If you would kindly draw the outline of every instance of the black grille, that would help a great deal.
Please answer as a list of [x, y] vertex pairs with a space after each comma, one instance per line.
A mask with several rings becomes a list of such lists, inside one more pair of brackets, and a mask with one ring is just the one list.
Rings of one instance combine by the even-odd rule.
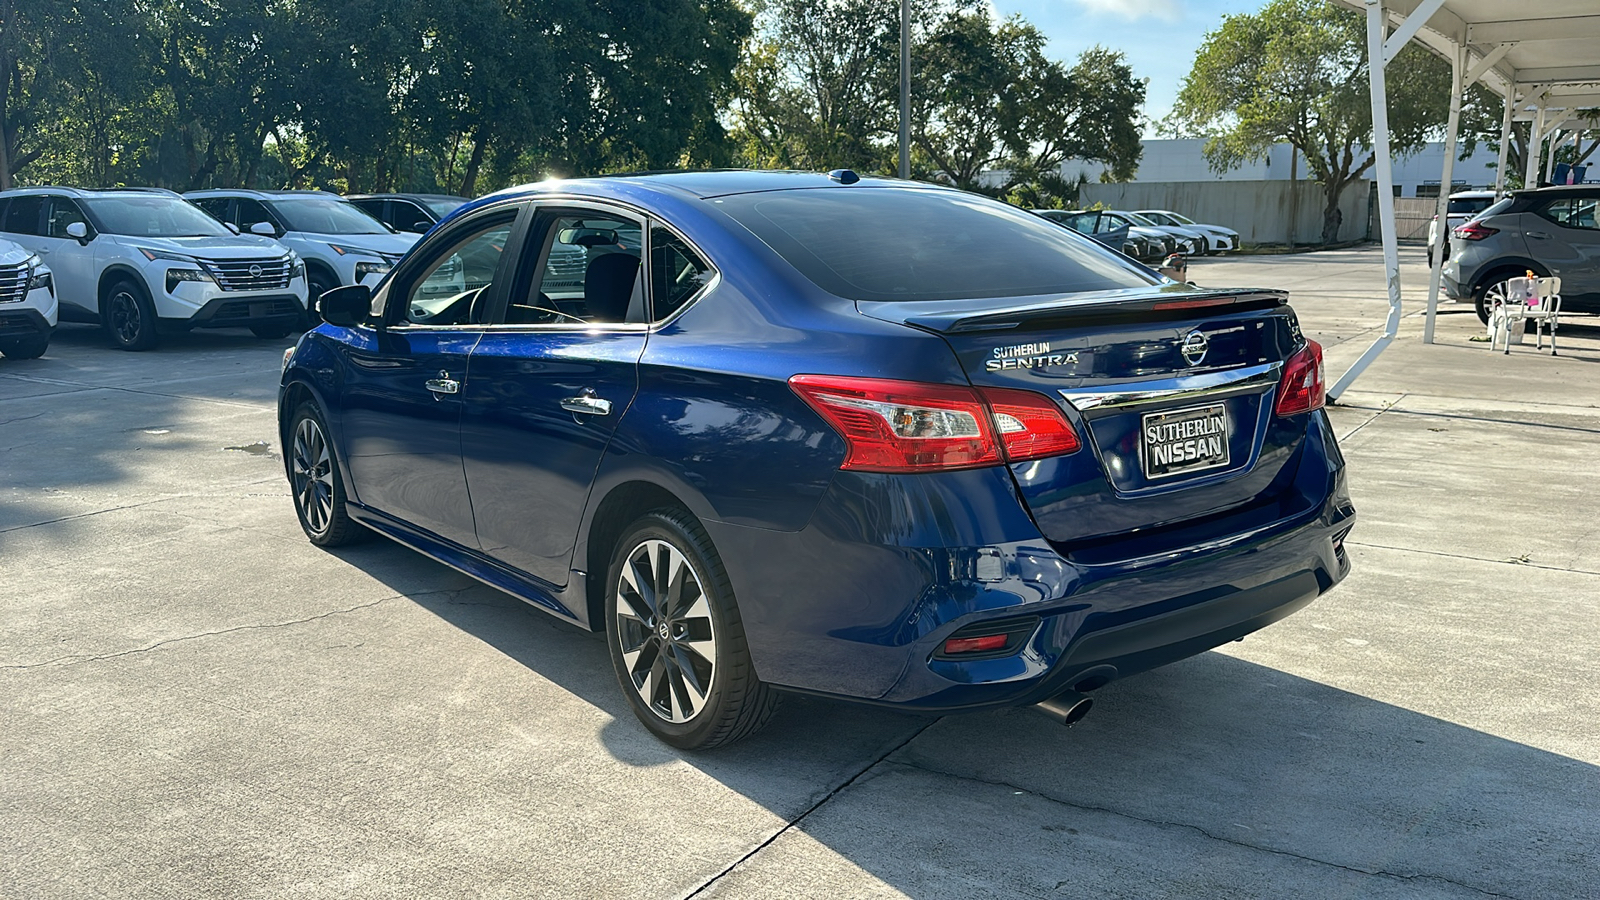
[[299, 315], [300, 305], [294, 299], [275, 299], [258, 301], [241, 300], [228, 302], [219, 307], [210, 320], [213, 324], [234, 320], [246, 320]]
[[17, 302], [24, 300], [28, 290], [29, 271], [25, 265], [0, 266], [0, 303]]
[[40, 327], [31, 317], [18, 314], [0, 315], [0, 336], [11, 336], [32, 335], [41, 333]]
[[203, 264], [224, 291], [248, 291], [282, 289], [288, 287], [291, 265], [289, 257], [273, 259], [203, 260]]

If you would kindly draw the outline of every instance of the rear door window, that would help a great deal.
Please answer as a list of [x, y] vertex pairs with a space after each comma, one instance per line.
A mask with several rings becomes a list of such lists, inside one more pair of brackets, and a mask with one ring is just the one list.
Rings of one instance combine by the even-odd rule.
[[20, 196], [12, 199], [4, 217], [3, 231], [14, 234], [39, 236], [41, 232], [41, 223], [44, 200], [43, 196]]
[[674, 314], [710, 283], [715, 274], [714, 269], [685, 241], [666, 229], [659, 227], [652, 227], [650, 248], [652, 321], [660, 322]]
[[757, 236], [811, 281], [836, 296], [862, 301], [928, 301], [1070, 293], [1154, 285], [1153, 277], [1101, 246], [1074, 235], [1025, 211], [983, 197], [951, 190], [829, 187], [733, 195], [714, 199], [713, 203]]
[[1600, 198], [1592, 197], [1570, 197], [1553, 200], [1541, 211], [1541, 215], [1566, 228], [1589, 230], [1600, 230], [1600, 224], [1597, 224], [1597, 205], [1600, 205]]

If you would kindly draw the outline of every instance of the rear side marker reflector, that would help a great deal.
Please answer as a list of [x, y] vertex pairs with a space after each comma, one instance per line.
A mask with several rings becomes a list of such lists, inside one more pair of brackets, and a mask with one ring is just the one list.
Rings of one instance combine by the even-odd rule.
[[1046, 396], [1025, 390], [983, 388], [871, 378], [797, 374], [789, 380], [792, 389], [839, 433], [849, 448], [841, 469], [883, 472], [910, 472], [984, 467], [1072, 453], [1081, 446], [1078, 436], [1057, 405]]
[[977, 652], [985, 652], [1003, 649], [1008, 641], [1008, 636], [1004, 634], [996, 634], [981, 637], [953, 638], [946, 640], [943, 646], [943, 653], [947, 655], [954, 655]]

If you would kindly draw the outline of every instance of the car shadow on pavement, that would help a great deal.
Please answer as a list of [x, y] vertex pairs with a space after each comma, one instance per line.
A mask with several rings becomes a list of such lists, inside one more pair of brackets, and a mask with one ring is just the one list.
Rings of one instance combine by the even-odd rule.
[[[1145, 896], [1219, 896], [1254, 883], [1269, 896], [1459, 896], [1480, 891], [1519, 897], [1583, 897], [1600, 879], [1600, 767], [1213, 651], [1097, 691], [1095, 711], [1070, 730], [1024, 708], [931, 717], [789, 694], [768, 729], [741, 743], [711, 752], [679, 752], [653, 739], [635, 720], [617, 685], [603, 640], [402, 549], [379, 542], [338, 552], [346, 561], [406, 592], [419, 606], [611, 717], [598, 736], [613, 758], [633, 768], [685, 763], [793, 823], [806, 840], [821, 842], [842, 886], [866, 873], [910, 897], [1053, 896], [1061, 883], [1110, 884], [1127, 875], [1163, 888]], [[719, 875], [711, 894], [788, 896], [784, 871], [763, 873], [760, 859]], [[773, 865], [816, 868], [816, 859], [791, 860], [775, 841]], [[457, 588], [417, 592], [416, 584], [442, 580]], [[1241, 866], [1254, 874], [1233, 881]]]

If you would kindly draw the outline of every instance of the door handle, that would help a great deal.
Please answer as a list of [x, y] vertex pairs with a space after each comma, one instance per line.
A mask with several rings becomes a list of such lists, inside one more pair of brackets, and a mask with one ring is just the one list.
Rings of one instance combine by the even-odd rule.
[[1540, 239], [1548, 239], [1551, 237], [1548, 233], [1536, 231], [1525, 231], [1525, 236]]
[[428, 380], [424, 383], [427, 389], [437, 395], [452, 394], [458, 393], [460, 386], [459, 381], [449, 378], [447, 373], [441, 372], [440, 377]]
[[586, 389], [583, 395], [566, 398], [559, 402], [562, 409], [575, 414], [608, 415], [613, 407], [611, 401], [602, 399], [595, 396], [593, 391]]

